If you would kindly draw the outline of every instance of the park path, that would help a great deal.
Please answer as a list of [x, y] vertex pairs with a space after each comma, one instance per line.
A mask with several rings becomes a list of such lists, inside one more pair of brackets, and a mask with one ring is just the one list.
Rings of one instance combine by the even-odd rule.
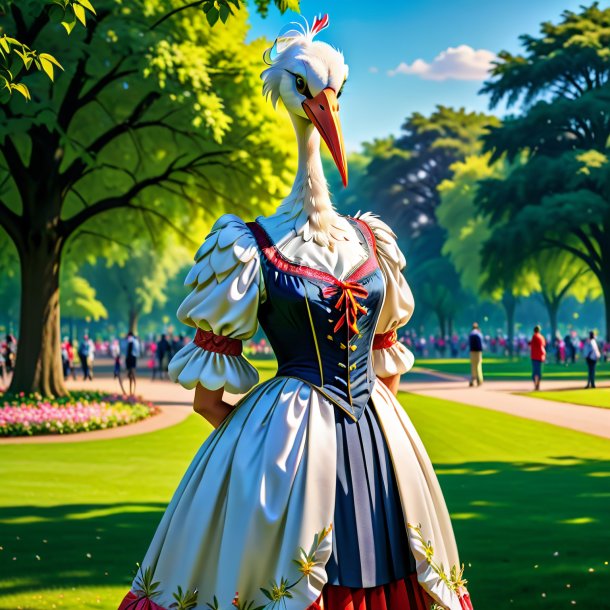
[[[62, 435], [0, 438], [0, 446], [10, 444], [82, 442], [120, 438], [153, 432], [180, 423], [192, 413], [193, 392], [186, 390], [179, 385], [167, 380], [157, 380], [153, 381], [149, 378], [138, 379], [137, 386], [137, 394], [160, 407], [161, 412], [157, 415], [136, 423], [103, 430]], [[93, 382], [74, 381], [68, 380], [68, 388], [83, 390], [92, 389], [114, 393], [121, 392], [117, 381], [104, 372], [94, 378]], [[225, 398], [230, 402], [236, 398], [229, 396]]]
[[[400, 390], [503, 412], [512, 415], [543, 422], [610, 439], [610, 409], [583, 406], [551, 401], [515, 394], [515, 392], [527, 392], [532, 390], [530, 381], [489, 381], [479, 388], [469, 388], [467, 378], [416, 367], [401, 384]], [[180, 423], [193, 413], [192, 408], [193, 393], [167, 380], [152, 381], [149, 376], [138, 379], [137, 393], [160, 407], [161, 411], [158, 415], [136, 423], [120, 427], [83, 433], [28, 437], [0, 438], [0, 446], [12, 444], [82, 442], [120, 438], [149, 433]], [[111, 377], [109, 365], [95, 378], [94, 382], [68, 381], [70, 389], [93, 389], [110, 392], [120, 392], [117, 381]], [[549, 390], [573, 389], [582, 387], [581, 382], [569, 381], [545, 381], [542, 389]], [[227, 394], [224, 399], [232, 403], [238, 400], [237, 396]], [[600, 387], [610, 386], [610, 382], [603, 382]]]
[[[400, 389], [408, 392], [502, 412], [516, 416], [543, 422], [610, 439], [610, 409], [570, 404], [516, 394], [518, 392], [528, 392], [532, 390], [532, 381], [487, 381], [480, 387], [469, 387], [467, 377], [449, 381], [444, 373], [436, 381], [434, 371], [424, 370], [431, 379], [422, 381], [418, 379], [401, 383]], [[543, 390], [555, 390], [578, 389], [583, 388], [582, 381], [543, 381]], [[602, 382], [598, 387], [608, 387], [610, 382]], [[415, 368], [414, 373], [420, 372]]]

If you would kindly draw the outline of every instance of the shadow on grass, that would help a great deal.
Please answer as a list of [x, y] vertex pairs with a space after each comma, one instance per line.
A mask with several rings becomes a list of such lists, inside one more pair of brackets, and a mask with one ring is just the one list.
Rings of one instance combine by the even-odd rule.
[[[451, 512], [462, 558], [476, 608], [481, 610], [567, 608], [574, 602], [583, 607], [607, 608], [610, 552], [610, 455], [608, 460], [582, 460], [559, 452], [550, 463], [526, 462], [521, 463], [483, 462], [456, 464], [437, 464], [436, 468]], [[131, 503], [67, 505], [50, 507], [20, 506], [0, 510], [0, 594], [9, 594], [53, 587], [71, 588], [92, 585], [128, 586], [137, 561], [141, 560], [165, 506], [161, 503]]]
[[469, 579], [475, 606], [484, 610], [488, 608], [569, 608], [574, 601], [581, 607], [610, 608], [607, 591], [610, 575], [610, 460], [585, 460], [557, 453], [552, 463], [527, 462], [517, 463], [497, 462], [437, 465], [436, 469], [450, 509], [462, 561], [466, 563], [465, 577]]
[[166, 506], [164, 503], [134, 503], [112, 504], [79, 504], [48, 507], [20, 506], [0, 509], [0, 595], [11, 594], [53, 587], [79, 587], [91, 585], [130, 585], [137, 563], [141, 560]]

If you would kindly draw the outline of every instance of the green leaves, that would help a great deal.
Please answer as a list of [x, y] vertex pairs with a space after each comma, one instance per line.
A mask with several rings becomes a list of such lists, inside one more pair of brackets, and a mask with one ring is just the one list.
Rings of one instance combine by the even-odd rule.
[[96, 14], [93, 4], [88, 0], [50, 0], [53, 7], [54, 19], [60, 21], [69, 36], [78, 22], [84, 27], [87, 27], [87, 13]]
[[54, 79], [54, 67], [58, 67], [59, 69], [63, 70], [63, 68], [59, 62], [51, 55], [46, 53], [40, 53], [37, 60], [40, 67], [50, 79], [52, 82]]
[[559, 23], [544, 22], [540, 25], [540, 36], [521, 36], [524, 54], [516, 55], [503, 51], [498, 56], [498, 62], [492, 73], [492, 78], [483, 85], [482, 93], [490, 94], [492, 108], [504, 99], [510, 107], [522, 99], [528, 105], [551, 94], [554, 99], [572, 99], [606, 82], [610, 73], [610, 9], [600, 9], [596, 2], [587, 7], [582, 7], [580, 12], [564, 11]]
[[234, 15], [234, 8], [238, 10], [240, 7], [239, 0], [205, 0], [202, 5], [203, 10], [206, 15], [207, 20], [210, 26], [214, 26], [220, 17], [221, 23], [226, 23], [229, 16]]
[[[5, 35], [0, 38], [0, 86], [5, 96], [10, 97], [14, 91], [21, 94], [28, 102], [31, 98], [29, 89], [24, 83], [16, 81], [15, 75], [23, 70], [29, 71], [33, 68], [44, 72], [53, 82], [54, 78], [54, 67], [63, 68], [53, 56], [47, 53], [38, 53], [14, 38]], [[22, 68], [16, 64], [15, 59], [21, 64]]]
[[169, 608], [177, 610], [193, 610], [197, 605], [197, 601], [198, 593], [196, 589], [192, 591], [189, 590], [183, 591], [181, 586], [178, 586], [177, 592], [173, 593], [174, 602], [170, 604]]

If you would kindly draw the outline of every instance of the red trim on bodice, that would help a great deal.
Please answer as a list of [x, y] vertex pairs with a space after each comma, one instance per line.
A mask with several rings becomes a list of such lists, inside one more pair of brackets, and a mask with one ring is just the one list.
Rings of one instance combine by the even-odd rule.
[[356, 222], [368, 245], [368, 255], [365, 261], [347, 275], [342, 281], [330, 273], [303, 265], [297, 265], [286, 258], [279, 250], [265, 230], [258, 222], [246, 223], [253, 234], [262, 253], [273, 266], [283, 272], [331, 284], [323, 290], [323, 295], [326, 299], [339, 293], [335, 308], [344, 311], [334, 327], [333, 332], [337, 333], [345, 324], [348, 328], [348, 337], [359, 334], [357, 319], [359, 315], [366, 315], [367, 311], [357, 299], [365, 299], [368, 295], [368, 291], [358, 282], [378, 268], [375, 238], [369, 226], [363, 221], [359, 219], [351, 219]]
[[373, 350], [387, 349], [391, 347], [397, 343], [397, 334], [396, 330], [391, 330], [387, 332], [380, 334], [375, 334], [373, 344]]
[[340, 288], [347, 282], [357, 282], [378, 268], [375, 238], [369, 226], [363, 221], [359, 219], [353, 219], [358, 225], [367, 243], [369, 250], [367, 259], [347, 276], [343, 281], [337, 278], [330, 273], [303, 265], [299, 265], [292, 262], [284, 256], [273, 242], [263, 227], [257, 221], [246, 223], [253, 234], [261, 251], [271, 264], [281, 271], [291, 274], [321, 281], [334, 285]]
[[242, 354], [242, 341], [240, 340], [214, 334], [212, 331], [205, 331], [199, 328], [196, 333], [195, 337], [193, 341], [195, 345], [207, 351], [230, 356], [238, 356]]

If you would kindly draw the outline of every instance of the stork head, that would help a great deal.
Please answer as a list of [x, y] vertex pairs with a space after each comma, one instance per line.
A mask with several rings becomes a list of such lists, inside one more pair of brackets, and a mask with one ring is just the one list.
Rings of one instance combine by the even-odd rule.
[[264, 58], [269, 67], [262, 74], [264, 95], [270, 96], [274, 106], [281, 100], [295, 122], [302, 121], [310, 122], [316, 128], [327, 145], [341, 175], [344, 185], [347, 186], [347, 166], [344, 143], [338, 114], [339, 108], [338, 100], [348, 75], [348, 69], [342, 53], [324, 42], [314, 40], [315, 36], [329, 25], [328, 15], [320, 18], [316, 17], [311, 27], [307, 25], [293, 24], [279, 35], [272, 47], [265, 52]]

